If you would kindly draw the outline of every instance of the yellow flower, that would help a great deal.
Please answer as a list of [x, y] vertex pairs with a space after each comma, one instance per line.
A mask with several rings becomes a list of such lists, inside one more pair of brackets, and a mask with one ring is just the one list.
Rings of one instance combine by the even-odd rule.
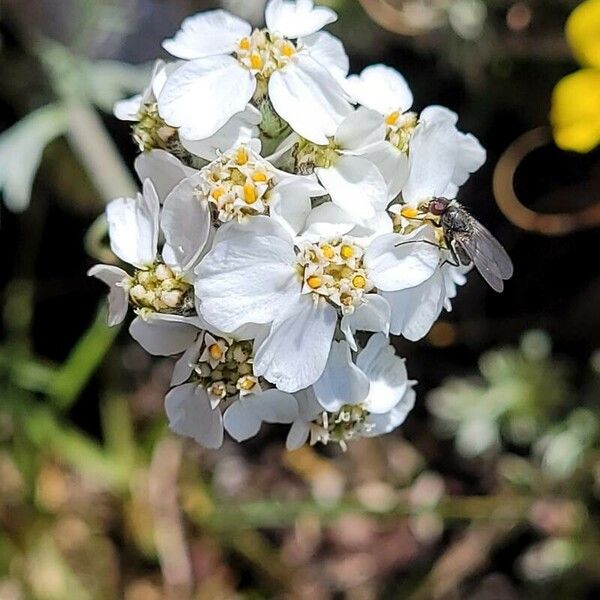
[[552, 100], [551, 119], [556, 143], [561, 148], [584, 153], [590, 151], [600, 143], [600, 0], [586, 0], [572, 12], [567, 22], [566, 31], [567, 39], [576, 58], [586, 67], [562, 79], [555, 87]]

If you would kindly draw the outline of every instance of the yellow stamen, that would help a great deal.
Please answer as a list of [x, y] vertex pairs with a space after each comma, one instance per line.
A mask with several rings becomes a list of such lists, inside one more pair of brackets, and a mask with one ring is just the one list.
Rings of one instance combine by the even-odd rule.
[[285, 56], [289, 58], [295, 54], [295, 50], [293, 46], [288, 43], [283, 46], [282, 53]]
[[314, 276], [310, 276], [307, 280], [307, 284], [313, 289], [316, 289], [322, 286], [322, 280], [319, 276], [313, 275]]
[[343, 245], [340, 250], [340, 254], [343, 259], [347, 260], [353, 257], [354, 255], [354, 251], [352, 247], [347, 245]]
[[248, 182], [243, 186], [244, 192], [244, 199], [247, 204], [252, 204], [256, 202], [257, 198], [256, 194], [256, 190], [253, 184]]
[[334, 251], [332, 247], [330, 245], [326, 245], [322, 247], [322, 249], [323, 255], [328, 259], [332, 259], [334, 255]]
[[407, 207], [401, 208], [401, 215], [406, 218], [411, 219], [412, 219], [417, 217], [419, 213], [417, 209], [412, 207]]
[[209, 353], [211, 357], [215, 360], [219, 360], [223, 357], [223, 353], [222, 349], [216, 342], [209, 347]]
[[236, 153], [235, 155], [235, 159], [238, 165], [244, 165], [248, 162], [249, 158], [248, 151], [244, 148], [239, 148]]
[[240, 39], [239, 46], [241, 49], [246, 51], [250, 49], [251, 45], [251, 40], [247, 37]]
[[341, 270], [340, 272], [340, 276], [345, 279], [349, 279], [352, 275], [353, 274], [353, 270], [349, 267], [348, 266], [344, 266]]
[[238, 387], [244, 391], [248, 391], [254, 388], [256, 384], [256, 382], [253, 378], [249, 377], [242, 377], [238, 382]]
[[385, 122], [386, 124], [391, 126], [396, 124], [400, 116], [400, 112], [398, 111], [394, 111], [394, 112], [390, 114], [386, 117]]
[[252, 176], [253, 181], [258, 182], [263, 182], [263, 183], [267, 181], [267, 176], [265, 173], [259, 172], [255, 172]]
[[366, 280], [363, 276], [359, 275], [358, 275], [353, 278], [352, 284], [353, 282], [354, 287], [361, 289], [365, 288], [366, 284]]
[[215, 188], [211, 193], [211, 196], [216, 200], [218, 200], [225, 192], [224, 188], [220, 187], [217, 187], [219, 188]]
[[251, 68], [254, 70], [259, 70], [263, 67], [263, 63], [262, 59], [260, 55], [256, 53], [253, 53], [250, 58]]

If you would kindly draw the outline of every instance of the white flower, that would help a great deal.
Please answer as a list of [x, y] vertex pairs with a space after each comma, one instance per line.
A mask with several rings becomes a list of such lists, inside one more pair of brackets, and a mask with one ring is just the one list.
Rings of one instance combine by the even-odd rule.
[[151, 354], [165, 356], [183, 353], [175, 366], [171, 382], [173, 389], [166, 395], [165, 404], [171, 430], [180, 435], [192, 438], [205, 447], [216, 448], [221, 445], [223, 438], [223, 427], [237, 441], [245, 440], [257, 434], [263, 422], [272, 423], [291, 423], [298, 417], [298, 406], [294, 397], [274, 389], [263, 390], [252, 369], [253, 353], [251, 339], [260, 333], [260, 328], [252, 327], [239, 330], [230, 336], [216, 331], [203, 331], [206, 324], [196, 317], [185, 317], [155, 313], [144, 319], [138, 317], [132, 323], [130, 329], [132, 336]]
[[[378, 64], [366, 68], [359, 76], [353, 75], [347, 78], [345, 87], [358, 103], [376, 111], [385, 118], [386, 138], [395, 151], [390, 153], [390, 149], [374, 159], [384, 174], [392, 191], [398, 193], [402, 190], [404, 201], [414, 206], [428, 197], [422, 194], [432, 176], [436, 176], [435, 194], [453, 199], [459, 189], [466, 181], [469, 175], [481, 167], [486, 157], [485, 152], [473, 135], [460, 133], [456, 127], [458, 116], [453, 112], [441, 106], [429, 106], [419, 115], [410, 111], [413, 101], [413, 95], [404, 77], [394, 69]], [[410, 156], [410, 166], [406, 164], [406, 155]]]
[[347, 116], [340, 124], [326, 145], [318, 145], [300, 138], [294, 134], [284, 141], [273, 157], [279, 157], [295, 144], [294, 154], [297, 170], [302, 173], [314, 171], [334, 203], [357, 221], [364, 223], [375, 216], [377, 212], [384, 211], [390, 200], [389, 187], [380, 167], [383, 163], [379, 160], [385, 151], [385, 126], [380, 114], [365, 108], [360, 108]]
[[282, 0], [270, 0], [266, 10], [267, 29], [253, 31], [248, 23], [222, 10], [207, 11], [186, 19], [174, 38], [164, 42], [165, 49], [173, 55], [188, 61], [170, 75], [158, 99], [160, 113], [169, 124], [179, 128], [182, 137], [192, 140], [207, 138], [226, 124], [233, 115], [242, 111], [253, 98], [260, 101], [266, 94], [278, 115], [302, 136], [323, 145], [350, 109], [345, 93], [338, 82], [348, 73], [348, 61], [340, 41], [319, 29], [336, 19], [335, 13], [323, 7], [314, 7], [312, 0], [293, 2]]
[[400, 425], [414, 405], [413, 381], [409, 381], [404, 361], [396, 356], [385, 335], [376, 333], [370, 339], [365, 348], [358, 353], [354, 362], [347, 342], [334, 342], [324, 373], [311, 389], [296, 394], [299, 407], [298, 419], [292, 425], [287, 442], [288, 448], [292, 449], [304, 444], [310, 435], [311, 443], [335, 441], [344, 446], [346, 442], [354, 438], [377, 435], [388, 432]]
[[388, 143], [380, 146], [376, 154], [372, 153], [371, 158], [379, 167], [387, 181], [390, 201], [400, 193], [408, 173], [408, 150], [411, 136], [417, 124], [417, 113], [409, 111], [413, 103], [413, 95], [404, 77], [394, 69], [381, 64], [377, 64], [364, 69], [360, 75], [352, 75], [347, 78], [345, 87], [357, 102], [379, 113], [385, 121], [385, 138]]
[[[201, 206], [184, 220], [170, 220], [163, 215], [161, 224], [159, 199], [151, 180], [145, 179], [142, 194], [138, 194], [137, 198], [119, 198], [109, 203], [106, 210], [111, 248], [118, 258], [136, 268], [131, 276], [121, 268], [110, 265], [96, 265], [89, 270], [88, 275], [95, 276], [109, 286], [109, 325], [115, 325], [125, 318], [128, 302], [144, 312], [175, 312], [183, 310], [190, 296], [192, 270], [208, 240], [210, 228], [210, 217], [207, 206]], [[165, 239], [162, 251], [162, 260], [158, 260], [159, 233], [161, 229]]]
[[360, 75], [352, 75], [347, 78], [346, 86], [353, 97], [358, 103], [380, 113], [385, 118], [388, 125], [396, 124], [399, 118], [411, 108], [413, 103], [413, 95], [404, 77], [393, 68], [381, 64], [377, 64], [365, 68]]
[[311, 209], [311, 196], [321, 196], [325, 192], [313, 176], [298, 176], [278, 170], [248, 146], [241, 145], [221, 154], [215, 160], [176, 187], [164, 203], [162, 218], [174, 227], [179, 223], [184, 223], [196, 213], [208, 206], [217, 225], [233, 220], [241, 221], [256, 215], [268, 215], [277, 220], [294, 235], [302, 228]]
[[442, 107], [433, 106], [424, 110], [411, 138], [409, 150], [409, 171], [407, 180], [402, 189], [402, 197], [405, 203], [415, 208], [435, 197], [455, 198], [459, 187], [465, 183], [471, 173], [480, 168], [486, 159], [486, 152], [472, 135], [460, 133], [456, 128], [457, 114]]
[[[351, 238], [293, 239], [288, 231], [271, 219], [259, 216], [240, 224], [233, 222], [223, 226], [213, 248], [196, 267], [196, 293], [199, 312], [206, 321], [226, 333], [249, 323], [270, 325], [270, 332], [258, 346], [255, 358], [255, 374], [264, 377], [283, 391], [292, 392], [308, 387], [322, 375], [328, 357], [338, 317], [354, 315], [369, 305], [370, 292], [375, 290], [397, 291], [418, 285], [430, 277], [437, 267], [440, 252], [429, 244], [415, 243], [398, 245], [405, 237], [393, 233], [377, 236], [365, 248]], [[430, 228], [423, 228], [410, 239], [425, 239], [430, 233]], [[346, 324], [346, 329], [352, 330], [352, 324]]]

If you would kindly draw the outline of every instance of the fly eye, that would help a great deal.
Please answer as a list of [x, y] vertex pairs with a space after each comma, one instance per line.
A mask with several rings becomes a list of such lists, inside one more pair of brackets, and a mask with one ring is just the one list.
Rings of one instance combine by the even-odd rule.
[[437, 216], [442, 215], [446, 208], [446, 204], [438, 200], [434, 200], [430, 202], [429, 207], [429, 212]]

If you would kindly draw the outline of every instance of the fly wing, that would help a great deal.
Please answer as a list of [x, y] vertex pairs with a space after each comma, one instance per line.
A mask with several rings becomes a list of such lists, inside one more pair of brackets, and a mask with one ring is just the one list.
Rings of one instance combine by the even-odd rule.
[[470, 257], [478, 270], [491, 287], [496, 291], [501, 292], [504, 287], [503, 281], [513, 276], [513, 266], [510, 258], [502, 246], [488, 230], [472, 217], [472, 230], [467, 234], [455, 236], [455, 240], [459, 243]]

